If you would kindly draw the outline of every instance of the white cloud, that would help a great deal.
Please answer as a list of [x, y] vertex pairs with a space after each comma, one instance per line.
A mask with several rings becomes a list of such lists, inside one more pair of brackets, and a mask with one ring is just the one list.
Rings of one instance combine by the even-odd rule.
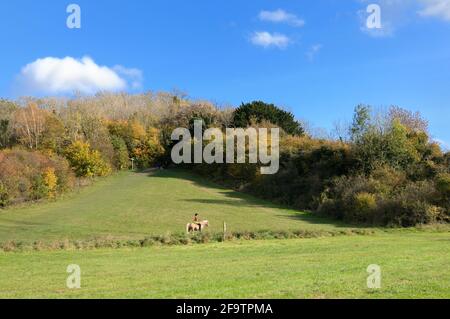
[[427, 17], [435, 17], [443, 19], [447, 21], [450, 21], [450, 0], [420, 0], [420, 2], [424, 5], [423, 9], [419, 11], [419, 15]]
[[116, 65], [113, 69], [119, 75], [120, 75], [130, 82], [132, 88], [135, 89], [139, 89], [142, 87], [142, 83], [144, 78], [143, 76], [143, 72], [141, 70], [134, 68], [126, 68], [120, 65]]
[[251, 40], [251, 42], [255, 45], [261, 46], [266, 48], [271, 47], [276, 47], [281, 49], [285, 48], [290, 44], [291, 40], [286, 36], [282, 34], [274, 33], [272, 34], [268, 32], [264, 31], [260, 32], [256, 32], [252, 35]]
[[86, 94], [93, 94], [100, 91], [117, 91], [127, 89], [129, 85], [127, 80], [131, 80], [131, 87], [137, 87], [142, 80], [142, 72], [136, 69], [128, 69], [121, 66], [117, 66], [113, 68], [98, 65], [89, 57], [83, 57], [81, 60], [70, 57], [61, 58], [47, 57], [35, 61], [23, 67], [19, 76], [19, 80], [22, 87], [29, 93], [58, 94], [72, 93], [77, 91]]
[[277, 9], [279, 10], [271, 11], [261, 11], [259, 14], [259, 19], [263, 21], [268, 21], [278, 23], [286, 23], [296, 27], [301, 27], [305, 25], [305, 21], [304, 20], [299, 18], [295, 15], [287, 12], [281, 9]]
[[321, 44], [313, 44], [306, 53], [308, 60], [312, 62], [317, 54], [318, 54], [323, 47]]

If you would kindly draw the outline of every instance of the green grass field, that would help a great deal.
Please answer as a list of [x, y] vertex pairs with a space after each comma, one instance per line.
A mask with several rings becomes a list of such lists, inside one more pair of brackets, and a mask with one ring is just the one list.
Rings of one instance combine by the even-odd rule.
[[167, 170], [156, 174], [140, 173], [124, 173], [108, 178], [82, 190], [77, 194], [68, 195], [67, 198], [48, 203], [41, 203], [0, 211], [0, 242], [11, 240], [32, 241], [39, 240], [84, 239], [108, 236], [123, 239], [139, 239], [149, 235], [171, 232], [184, 232], [186, 223], [190, 222], [194, 213], [199, 213], [202, 218], [209, 220], [211, 224], [210, 231], [221, 231], [225, 220], [230, 231], [258, 230], [333, 229], [345, 227], [326, 219], [317, 218], [310, 214], [280, 207], [259, 199], [214, 185], [184, 171], [171, 171]]
[[[253, 298], [450, 298], [450, 232], [447, 226], [437, 228], [397, 230], [377, 229], [372, 235], [327, 237], [308, 239], [241, 241], [182, 246], [159, 246], [144, 248], [0, 252], [0, 298]], [[111, 237], [119, 239], [140, 239], [149, 235], [183, 231], [195, 211], [211, 221], [211, 231], [221, 231], [222, 222], [226, 221], [230, 231], [253, 230], [319, 230], [330, 231], [350, 229], [345, 224], [277, 206], [250, 196], [219, 187], [183, 171], [163, 171], [154, 175], [142, 173], [124, 173], [102, 180], [91, 186], [53, 202], [32, 204], [0, 211], [0, 243], [11, 240], [28, 242]], [[69, 264], [79, 264], [82, 272], [82, 289], [71, 290], [66, 287], [66, 269]], [[382, 268], [382, 289], [370, 290], [366, 286], [367, 266], [375, 263]]]
[[[0, 298], [163, 298], [450, 298], [450, 237], [445, 233], [417, 233], [409, 232], [402, 234], [380, 234], [372, 236], [348, 236], [315, 239], [252, 241], [200, 245], [110, 250], [41, 252], [0, 254]], [[70, 264], [78, 264], [81, 268], [81, 289], [71, 290], [66, 287], [66, 267]], [[381, 267], [381, 290], [367, 289], [367, 266], [374, 263]]]

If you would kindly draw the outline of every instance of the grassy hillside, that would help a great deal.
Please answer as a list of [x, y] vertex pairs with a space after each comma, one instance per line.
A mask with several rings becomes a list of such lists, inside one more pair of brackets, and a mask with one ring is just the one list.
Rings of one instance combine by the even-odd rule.
[[184, 232], [186, 222], [190, 222], [194, 213], [199, 213], [201, 217], [209, 220], [211, 224], [210, 231], [222, 231], [223, 220], [227, 222], [229, 231], [272, 229], [271, 230], [321, 229], [325, 230], [345, 227], [335, 222], [315, 217], [309, 214], [277, 206], [250, 196], [219, 187], [183, 171], [174, 171], [166, 170], [155, 174], [126, 172], [103, 180], [82, 190], [77, 194], [71, 194], [54, 202], [36, 204], [0, 211], [0, 243], [9, 240], [32, 241], [41, 240], [82, 239], [111, 236], [122, 239], [142, 238], [148, 235], [170, 232]]
[[[450, 298], [450, 274], [448, 270], [450, 251], [450, 237], [448, 233], [406, 232], [400, 233], [379, 234], [372, 236], [349, 236], [315, 239], [233, 242], [195, 246], [158, 247], [133, 249], [15, 253], [0, 253], [0, 298], [24, 297], [77, 298], [109, 297], [114, 298], [213, 298], [217, 297], [236, 298], [338, 298], [346, 297], [379, 298]], [[382, 289], [374, 291], [367, 288], [366, 281], [368, 274], [366, 270], [369, 264], [378, 264], [382, 271]], [[81, 267], [81, 290], [70, 290], [66, 288], [67, 266], [75, 263]]]

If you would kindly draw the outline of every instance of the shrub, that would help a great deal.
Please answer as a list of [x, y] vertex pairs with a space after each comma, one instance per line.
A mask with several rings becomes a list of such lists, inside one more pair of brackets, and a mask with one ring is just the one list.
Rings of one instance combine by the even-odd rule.
[[420, 182], [410, 182], [398, 189], [388, 198], [384, 199], [379, 208], [380, 215], [382, 215], [385, 224], [391, 224], [397, 226], [409, 227], [419, 224], [424, 224], [436, 222], [443, 218], [444, 209], [436, 204], [437, 192], [433, 183], [429, 181], [422, 181]]
[[364, 215], [357, 209], [364, 209], [366, 213], [374, 208], [372, 194], [380, 194], [380, 189], [383, 189], [381, 183], [371, 178], [368, 178], [362, 175], [358, 175], [356, 176], [343, 176], [335, 178], [329, 188], [322, 194], [320, 204], [318, 208], [318, 212], [327, 215], [340, 219], [346, 220], [350, 222], [359, 222], [372, 223], [374, 214]]
[[111, 173], [111, 169], [107, 163], [103, 160], [99, 152], [91, 149], [90, 144], [80, 141], [75, 141], [70, 145], [66, 148], [65, 153], [66, 158], [67, 158], [76, 174], [80, 177], [86, 177], [105, 176]]
[[368, 223], [376, 225], [390, 225], [407, 227], [419, 224], [426, 224], [446, 220], [445, 207], [439, 203], [438, 192], [432, 181], [419, 181], [415, 182], [409, 181], [400, 173], [384, 168], [377, 171], [373, 177], [358, 176], [337, 178], [329, 189], [323, 193], [318, 211], [323, 214], [356, 223]]
[[54, 197], [58, 194], [63, 192], [73, 187], [73, 174], [66, 160], [56, 155], [46, 155], [36, 151], [14, 150], [9, 150], [0, 152], [0, 206], [6, 206], [13, 203], [44, 198]]
[[43, 183], [45, 185], [47, 192], [47, 196], [51, 198], [54, 198], [56, 194], [58, 182], [58, 179], [55, 173], [55, 169], [51, 167], [47, 167], [44, 171], [42, 175]]
[[354, 201], [353, 203], [353, 207], [346, 216], [346, 218], [354, 222], [362, 222], [373, 221], [373, 215], [377, 207], [377, 203], [376, 196], [373, 194], [363, 192], [355, 195]]

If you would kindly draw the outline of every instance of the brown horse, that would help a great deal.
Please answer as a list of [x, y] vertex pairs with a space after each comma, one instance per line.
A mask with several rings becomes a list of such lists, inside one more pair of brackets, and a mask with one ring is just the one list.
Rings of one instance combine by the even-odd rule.
[[205, 227], [209, 227], [209, 222], [206, 220], [203, 221], [198, 223], [189, 223], [186, 225], [186, 229], [187, 233], [196, 232], [202, 232], [202, 231]]

